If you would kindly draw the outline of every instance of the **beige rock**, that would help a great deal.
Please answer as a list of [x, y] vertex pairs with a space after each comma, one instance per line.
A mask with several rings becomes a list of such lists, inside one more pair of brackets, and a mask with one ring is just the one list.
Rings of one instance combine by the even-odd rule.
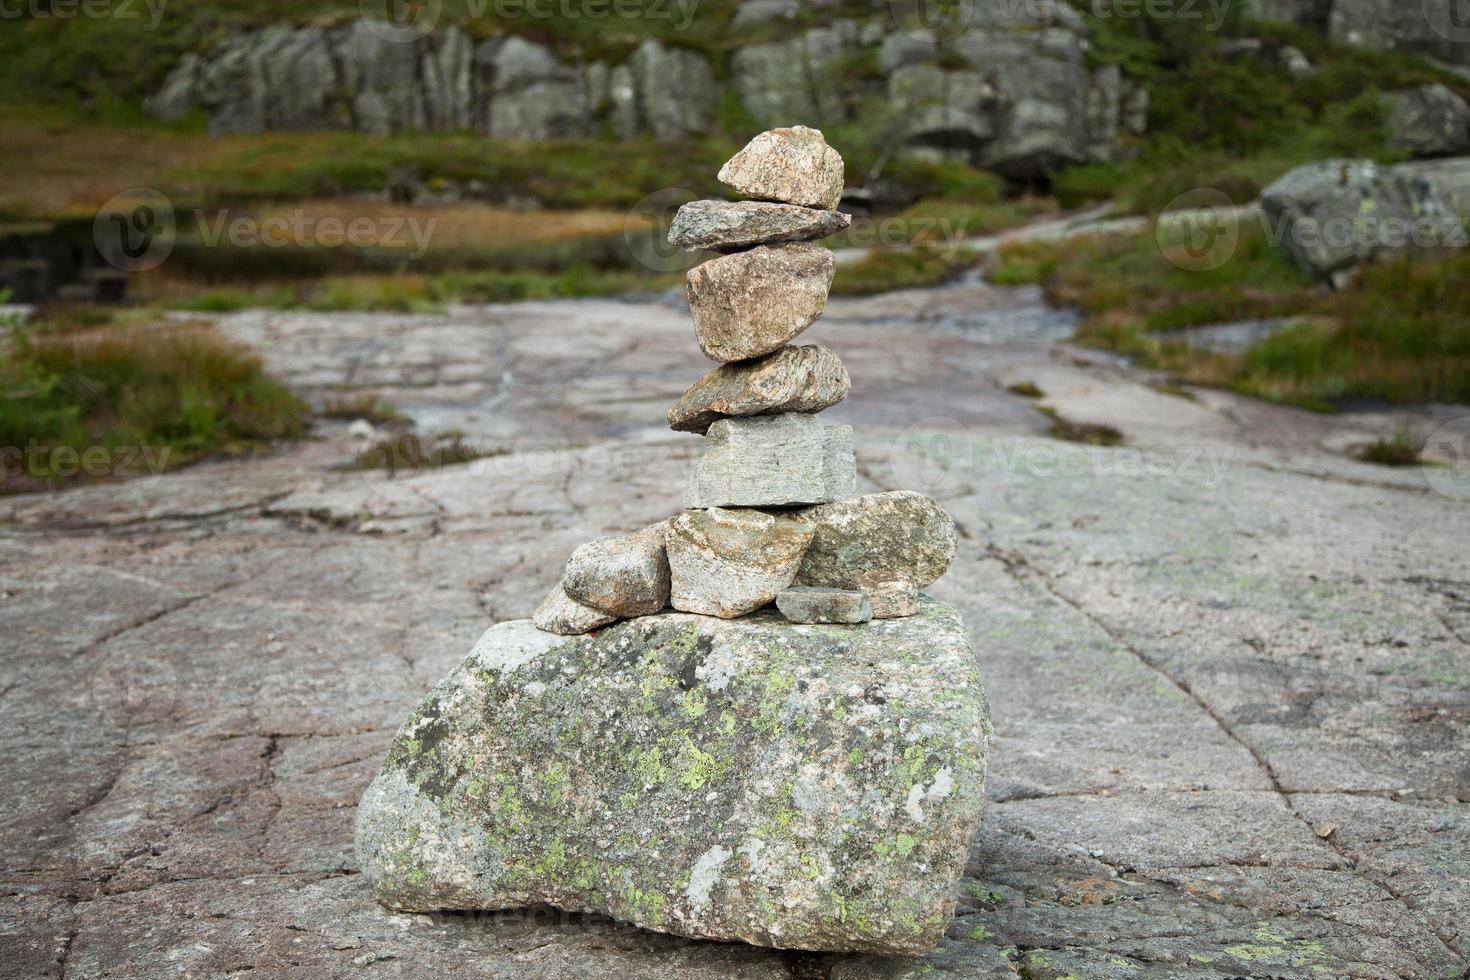
[[798, 511], [795, 516], [814, 525], [815, 533], [796, 580], [796, 584], [842, 588], [861, 588], [862, 577], [877, 572], [891, 573], [909, 580], [917, 589], [928, 585], [945, 573], [957, 550], [957, 535], [953, 520], [934, 499], [906, 490], [851, 498]]
[[542, 631], [564, 635], [574, 635], [586, 633], [615, 621], [617, 617], [577, 602], [568, 595], [559, 581], [538, 607], [533, 616], [534, 625]]
[[708, 430], [706, 452], [697, 465], [685, 497], [685, 507], [780, 507], [829, 502], [852, 496], [856, 491], [856, 469], [851, 426], [823, 426], [814, 415], [797, 413], [717, 420]]
[[713, 259], [690, 270], [686, 278], [686, 292], [701, 350], [713, 360], [724, 362], [745, 360], [777, 351], [812, 324], [823, 312], [836, 267], [830, 250], [803, 242], [775, 246], [763, 246]]
[[675, 609], [730, 619], [749, 613], [772, 601], [779, 592], [791, 584], [814, 530], [808, 523], [755, 510], [712, 509], [681, 514], [670, 521], [667, 536], [667, 550], [672, 582], [671, 603]]
[[756, 360], [723, 365], [712, 370], [687, 390], [678, 403], [668, 411], [668, 423], [676, 431], [704, 433], [717, 419], [787, 412], [816, 413], [841, 401], [851, 389], [850, 377], [839, 358], [826, 346], [812, 345], [800, 347], [789, 346]]
[[844, 165], [840, 154], [827, 144], [821, 131], [802, 126], [767, 131], [756, 136], [720, 169], [718, 179], [748, 197], [814, 208], [834, 209], [840, 201], [844, 183]]
[[874, 619], [902, 618], [914, 615], [919, 611], [921, 604], [919, 591], [908, 578], [891, 571], [877, 571], [858, 575], [855, 586], [868, 597]]
[[660, 523], [633, 534], [599, 539], [580, 546], [568, 560], [561, 582], [566, 594], [577, 603], [623, 618], [651, 615], [660, 611], [667, 605], [670, 588], [670, 577], [664, 544], [665, 525]]

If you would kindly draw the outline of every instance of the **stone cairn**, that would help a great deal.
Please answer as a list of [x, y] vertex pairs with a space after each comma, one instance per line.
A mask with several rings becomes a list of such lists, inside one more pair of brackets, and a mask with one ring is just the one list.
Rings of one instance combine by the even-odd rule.
[[814, 414], [844, 398], [851, 384], [840, 360], [826, 347], [788, 345], [822, 313], [836, 266], [830, 251], [811, 243], [849, 224], [835, 209], [843, 186], [843, 161], [816, 130], [796, 127], [762, 133], [724, 166], [719, 178], [753, 200], [694, 202], [679, 211], [669, 237], [681, 247], [725, 253], [688, 273], [687, 292], [700, 347], [720, 365], [696, 382], [667, 414], [672, 429], [705, 434], [707, 447], [688, 488], [685, 513], [633, 534], [596, 540], [577, 549], [534, 619], [495, 624], [407, 719], [358, 809], [356, 860], [380, 902], [401, 911], [508, 909], [540, 904], [595, 913], [676, 935], [818, 951], [922, 955], [943, 938], [983, 806], [990, 722], [974, 652], [955, 610], [919, 592], [945, 572], [957, 548], [953, 522], [935, 501], [906, 491], [858, 496], [851, 428], [821, 425]]
[[719, 179], [754, 201], [696, 201], [680, 208], [668, 234], [672, 245], [723, 254], [689, 271], [685, 290], [701, 351], [721, 364], [697, 381], [667, 413], [671, 429], [705, 435], [706, 448], [685, 496], [686, 513], [631, 535], [596, 540], [574, 551], [559, 582], [537, 610], [533, 621], [543, 630], [573, 636], [666, 608], [731, 619], [774, 603], [788, 621], [809, 624], [848, 624], [914, 615], [919, 609], [919, 591], [945, 572], [955, 551], [954, 523], [939, 505], [923, 495], [904, 492], [856, 496], [857, 479], [851, 426], [822, 426], [815, 414], [846, 398], [851, 382], [842, 361], [827, 347], [789, 344], [823, 314], [836, 267], [832, 252], [811, 242], [847, 228], [851, 218], [835, 210], [844, 186], [843, 160], [816, 129], [795, 127], [761, 133], [721, 168]]

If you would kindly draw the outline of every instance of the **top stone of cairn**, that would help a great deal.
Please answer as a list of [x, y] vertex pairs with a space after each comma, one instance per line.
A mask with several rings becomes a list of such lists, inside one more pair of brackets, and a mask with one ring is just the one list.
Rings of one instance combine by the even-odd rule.
[[756, 136], [722, 167], [718, 175], [719, 180], [747, 197], [813, 208], [835, 209], [840, 201], [844, 183], [844, 163], [839, 153], [827, 144], [820, 130], [800, 126], [767, 131]]

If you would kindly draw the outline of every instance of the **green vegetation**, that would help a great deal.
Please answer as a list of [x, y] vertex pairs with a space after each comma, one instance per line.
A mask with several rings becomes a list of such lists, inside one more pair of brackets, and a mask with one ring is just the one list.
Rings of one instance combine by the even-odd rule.
[[1393, 467], [1421, 466], [1422, 443], [1407, 431], [1400, 429], [1393, 436], [1376, 440], [1361, 449], [1356, 455], [1362, 461]]
[[1052, 420], [1047, 433], [1056, 439], [1104, 447], [1114, 447], [1122, 445], [1125, 441], [1123, 433], [1113, 426], [1099, 423], [1079, 422], [1064, 418], [1051, 406], [1041, 405], [1036, 408]]
[[[1153, 234], [1090, 238], [1062, 244], [1028, 242], [1004, 246], [996, 260], [995, 279], [1005, 282], [1040, 282], [1052, 300], [1077, 306], [1083, 314], [1078, 337], [1084, 343], [1115, 350], [1172, 373], [1185, 383], [1228, 387], [1247, 394], [1324, 411], [1347, 399], [1370, 399], [1391, 402], [1470, 402], [1470, 290], [1470, 255], [1463, 250], [1437, 261], [1403, 259], [1365, 267], [1354, 285], [1335, 293], [1315, 284], [1268, 242], [1256, 223], [1243, 224], [1234, 256], [1212, 271], [1191, 271], [1173, 262]], [[1242, 355], [1208, 354], [1186, 348], [1160, 333], [1184, 327], [1257, 317], [1298, 317], [1301, 322], [1258, 343]]]
[[81, 478], [140, 474], [178, 466], [211, 454], [248, 452], [271, 441], [299, 435], [304, 429], [305, 406], [263, 372], [258, 358], [204, 325], [125, 321], [110, 323], [86, 309], [70, 316], [62, 314], [26, 327], [11, 322], [9, 343], [0, 355], [0, 446], [5, 454], [0, 486], [11, 492]]
[[975, 254], [961, 248], [951, 252], [939, 248], [915, 247], [907, 250], [872, 249], [862, 261], [840, 267], [832, 287], [833, 295], [867, 295], [899, 289], [937, 285], [950, 279], [976, 262]]
[[[1308, 28], [1248, 20], [1242, 4], [1223, 7], [1223, 21], [1215, 31], [1209, 18], [1160, 15], [1143, 10], [1138, 17], [1088, 17], [1094, 40], [1089, 55], [1098, 63], [1119, 64], [1129, 76], [1149, 84], [1151, 98], [1147, 134], [1139, 143], [1136, 158], [1125, 164], [1094, 164], [1063, 171], [1051, 187], [1065, 205], [1112, 198], [1129, 210], [1157, 213], [1182, 192], [1212, 186], [1242, 204], [1254, 198], [1265, 184], [1305, 161], [1336, 156], [1370, 157], [1384, 162], [1396, 159], [1383, 133], [1379, 92], [1439, 81], [1470, 97], [1470, 82], [1408, 53], [1370, 51], [1335, 45]], [[1302, 77], [1289, 74], [1278, 54], [1287, 44], [1303, 51], [1316, 70]], [[1260, 52], [1228, 54], [1219, 51], [1220, 42], [1241, 36], [1264, 41]], [[1073, 0], [1086, 13], [1086, 0]]]
[[1039, 399], [1045, 397], [1045, 392], [1034, 383], [1029, 381], [1025, 381], [1008, 386], [1006, 390], [1021, 397], [1033, 399]]

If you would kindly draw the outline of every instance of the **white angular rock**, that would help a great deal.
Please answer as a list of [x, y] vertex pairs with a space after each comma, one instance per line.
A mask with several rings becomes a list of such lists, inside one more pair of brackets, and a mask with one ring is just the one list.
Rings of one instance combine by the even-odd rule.
[[856, 491], [856, 470], [851, 426], [823, 426], [814, 416], [797, 412], [771, 415], [721, 419], [711, 424], [706, 436], [706, 452], [697, 465], [684, 500], [687, 508], [729, 507], [778, 507], [829, 502], [852, 496]]
[[618, 617], [582, 604], [569, 597], [559, 581], [534, 612], [533, 621], [537, 629], [561, 635], [575, 635], [585, 633], [615, 621]]
[[577, 603], [622, 618], [648, 615], [661, 611], [668, 603], [670, 578], [664, 543], [665, 525], [660, 523], [633, 534], [599, 539], [580, 546], [568, 560], [562, 579], [562, 586], [568, 596]]
[[816, 321], [823, 311], [837, 266], [830, 250], [807, 243], [791, 243], [773, 246], [763, 246], [713, 259], [690, 270], [686, 277], [686, 293], [701, 350], [711, 359], [723, 362], [746, 360], [778, 350]]
[[804, 624], [860, 624], [873, 619], [873, 611], [865, 594], [860, 591], [798, 586], [783, 590], [776, 597], [777, 609], [791, 622]]
[[814, 208], [834, 209], [840, 201], [844, 184], [844, 165], [840, 154], [828, 145], [821, 131], [802, 126], [769, 130], [756, 136], [720, 169], [718, 179], [747, 197]]
[[739, 617], [771, 602], [780, 591], [791, 584], [813, 532], [810, 524], [756, 510], [713, 509], [682, 514], [670, 520], [666, 538], [671, 577], [671, 606], [682, 611], [728, 618]]
[[666, 415], [671, 429], [704, 434], [717, 419], [787, 412], [815, 413], [841, 401], [850, 390], [851, 382], [844, 365], [830, 349], [819, 345], [786, 347], [760, 359], [723, 365], [712, 370], [687, 390]]
[[861, 590], [863, 577], [875, 573], [890, 573], [905, 578], [918, 589], [930, 584], [946, 572], [958, 548], [954, 521], [936, 501], [924, 495], [907, 491], [898, 491], [858, 497], [798, 511], [797, 516], [813, 525], [815, 532], [796, 580], [796, 584]]
[[954, 913], [959, 883], [982, 814], [990, 728], [976, 657], [955, 610], [931, 600], [920, 617], [847, 629], [797, 629], [770, 613], [728, 622], [673, 612], [626, 621], [593, 637], [559, 638], [514, 621], [490, 628], [467, 658], [423, 700], [404, 724], [357, 810], [356, 861], [378, 901], [402, 911], [509, 909], [545, 903], [571, 911], [592, 911], [674, 935], [790, 948], [919, 955], [938, 945]]

